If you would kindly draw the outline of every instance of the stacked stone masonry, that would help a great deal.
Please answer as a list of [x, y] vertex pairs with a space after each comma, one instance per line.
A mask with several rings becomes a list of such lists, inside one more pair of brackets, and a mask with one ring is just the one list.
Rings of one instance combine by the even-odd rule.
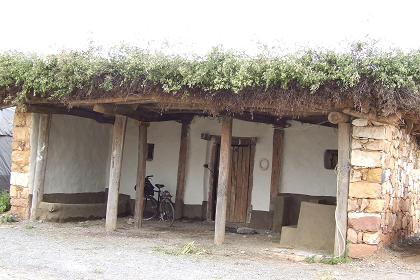
[[419, 149], [415, 137], [407, 134], [405, 130], [394, 126], [375, 123], [362, 119], [357, 119], [352, 122], [353, 126], [351, 152], [351, 166], [348, 205], [348, 228], [347, 237], [349, 245], [349, 256], [358, 258], [373, 254], [379, 248], [418, 232], [420, 221], [419, 187], [420, 181]]
[[29, 178], [29, 170], [31, 149], [30, 144], [30, 135], [32, 124], [32, 117], [30, 113], [16, 112], [14, 118], [14, 124], [12, 148], [11, 184], [10, 188], [11, 206], [11, 212], [20, 218], [28, 219], [30, 200], [28, 184]]

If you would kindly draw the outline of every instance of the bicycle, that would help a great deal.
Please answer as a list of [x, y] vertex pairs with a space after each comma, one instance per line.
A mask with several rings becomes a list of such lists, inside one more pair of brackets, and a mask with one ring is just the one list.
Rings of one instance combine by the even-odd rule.
[[[157, 184], [153, 185], [150, 180], [154, 175], [150, 175], [145, 177], [144, 198], [144, 203], [143, 220], [151, 220], [158, 217], [160, 221], [162, 221], [166, 223], [168, 227], [172, 226], [174, 222], [175, 218], [175, 212], [174, 205], [171, 199], [172, 196], [169, 191], [165, 190], [161, 191], [165, 186], [161, 184]], [[154, 198], [156, 192], [157, 194], [157, 200]], [[136, 191], [136, 186], [134, 188]]]

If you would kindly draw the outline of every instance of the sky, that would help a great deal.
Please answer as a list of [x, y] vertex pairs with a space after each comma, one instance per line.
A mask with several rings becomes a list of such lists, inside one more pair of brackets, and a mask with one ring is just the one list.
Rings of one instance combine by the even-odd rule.
[[419, 28], [420, 24], [420, 1], [402, 0], [398, 1], [380, 0], [258, 0], [251, 1], [221, 0], [152, 0], [146, 1], [112, 0], [7, 0], [2, 0], [0, 4], [0, 51], [13, 50], [45, 54], [52, 53], [65, 49], [86, 49], [90, 43], [108, 48], [122, 43], [172, 53], [186, 54], [190, 53], [201, 54], [208, 52], [212, 47], [221, 46], [226, 49], [235, 49], [251, 54], [259, 53], [264, 46], [286, 52], [306, 48], [324, 48], [338, 50], [346, 49], [350, 43], [357, 41], [377, 42], [380, 48], [399, 48], [407, 50], [420, 48]]

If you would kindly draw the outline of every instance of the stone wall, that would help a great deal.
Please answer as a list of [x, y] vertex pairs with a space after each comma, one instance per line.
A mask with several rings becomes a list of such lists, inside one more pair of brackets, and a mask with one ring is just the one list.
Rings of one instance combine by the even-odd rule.
[[10, 187], [11, 205], [11, 212], [20, 218], [25, 219], [29, 217], [30, 199], [28, 182], [29, 184], [29, 170], [31, 149], [30, 142], [30, 136], [32, 124], [32, 115], [29, 113], [24, 113], [16, 111], [14, 118], [14, 123], [12, 147], [11, 185]]
[[363, 257], [374, 253], [377, 249], [417, 232], [419, 228], [419, 184], [420, 180], [418, 167], [419, 155], [419, 148], [414, 137], [409, 135], [402, 129], [389, 125], [376, 124], [363, 119], [355, 119], [353, 123], [351, 154], [351, 165], [348, 206], [348, 230], [347, 234], [349, 253], [350, 257]]

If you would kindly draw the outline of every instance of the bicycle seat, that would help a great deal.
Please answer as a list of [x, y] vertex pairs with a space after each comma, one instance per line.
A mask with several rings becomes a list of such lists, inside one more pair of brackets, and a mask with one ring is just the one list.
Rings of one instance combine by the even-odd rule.
[[156, 187], [159, 189], [166, 187], [162, 184], [155, 184], [155, 188]]

